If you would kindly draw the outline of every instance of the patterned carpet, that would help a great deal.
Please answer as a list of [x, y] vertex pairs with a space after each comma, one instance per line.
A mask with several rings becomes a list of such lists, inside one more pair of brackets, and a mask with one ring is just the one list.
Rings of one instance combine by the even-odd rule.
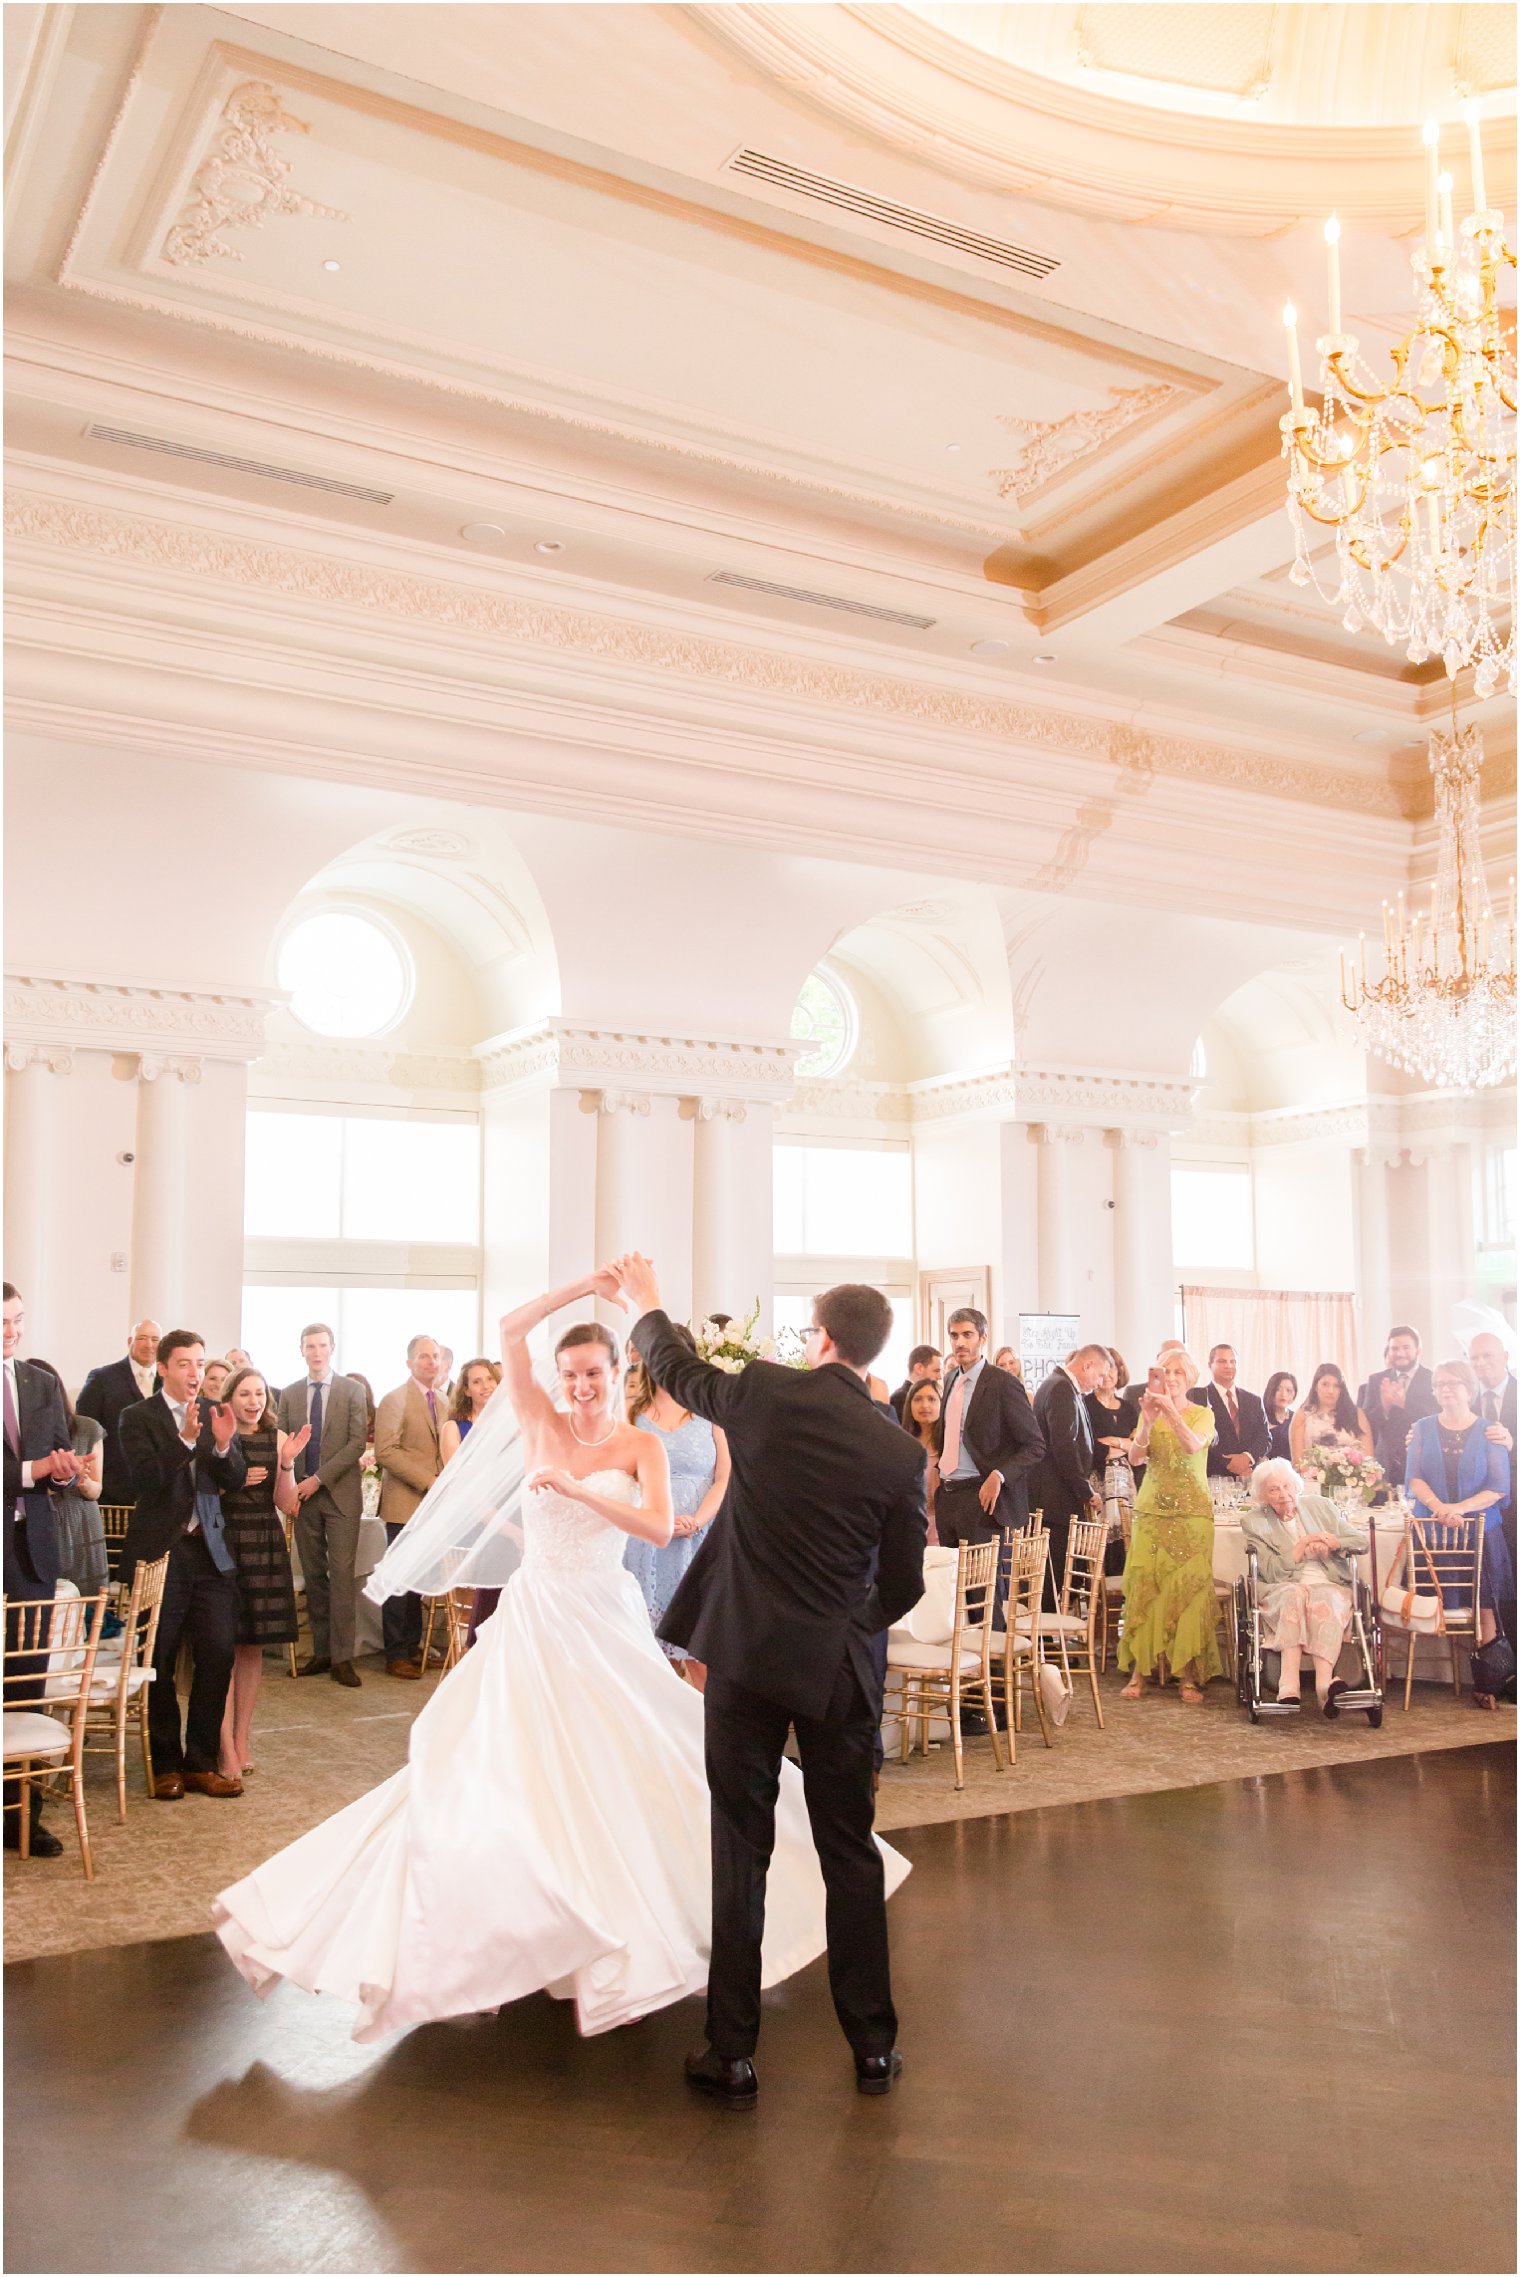
[[[69, 1806], [51, 1803], [47, 1821], [65, 1840], [64, 1857], [47, 1863], [4, 1857], [5, 1958], [11, 1960], [191, 1934], [209, 1927], [209, 1898], [284, 1844], [403, 1764], [410, 1721], [440, 1680], [434, 1675], [417, 1687], [386, 1678], [378, 1661], [363, 1662], [364, 1688], [353, 1693], [321, 1679], [294, 1682], [271, 1659], [255, 1734], [256, 1768], [239, 1800], [220, 1802], [192, 1796], [175, 1805], [154, 1804], [143, 1796], [140, 1760], [130, 1765], [127, 1822], [116, 1823], [112, 1775], [105, 1759], [94, 1759], [85, 1781], [97, 1879], [86, 1885], [79, 1871]], [[1515, 1710], [1481, 1714], [1437, 1685], [1418, 1685], [1410, 1714], [1391, 1704], [1381, 1732], [1370, 1732], [1361, 1716], [1327, 1724], [1316, 1712], [1252, 1728], [1225, 1684], [1212, 1686], [1203, 1707], [1187, 1709], [1173, 1691], [1133, 1706], [1118, 1699], [1119, 1678], [1112, 1674], [1102, 1684], [1106, 1730], [1097, 1731], [1089, 1696], [1082, 1692], [1049, 1751], [1034, 1728], [1020, 1736], [1016, 1768], [994, 1772], [988, 1738], [968, 1741], [965, 1791], [956, 1795], [948, 1746], [884, 1771], [877, 1814], [881, 1831], [1399, 1754], [1460, 1747], [1516, 1737]]]

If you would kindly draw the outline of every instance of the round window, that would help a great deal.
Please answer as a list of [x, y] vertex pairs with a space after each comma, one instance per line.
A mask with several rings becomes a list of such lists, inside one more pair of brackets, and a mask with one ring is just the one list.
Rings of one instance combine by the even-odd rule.
[[330, 912], [300, 920], [284, 941], [278, 957], [278, 984], [291, 994], [291, 1009], [306, 1027], [323, 1036], [350, 1038], [375, 1036], [392, 1027], [404, 1011], [410, 994], [410, 972], [399, 945], [378, 924], [351, 912]]
[[841, 983], [832, 975], [818, 968], [806, 979], [791, 1016], [790, 1037], [809, 1047], [795, 1064], [798, 1077], [825, 1078], [838, 1074], [853, 1056], [858, 1032], [854, 1005]]

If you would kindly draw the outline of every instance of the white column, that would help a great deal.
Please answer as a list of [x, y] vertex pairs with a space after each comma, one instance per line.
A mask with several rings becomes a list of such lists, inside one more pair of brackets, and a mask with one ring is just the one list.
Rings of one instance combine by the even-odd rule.
[[[633, 1248], [649, 1248], [648, 1240], [640, 1238], [638, 1217], [640, 1150], [637, 1143], [638, 1124], [647, 1124], [654, 1107], [650, 1093], [608, 1088], [597, 1095], [595, 1258], [590, 1263], [602, 1261]], [[614, 1327], [623, 1316], [613, 1307], [598, 1302], [597, 1315]]]
[[1037, 1157], [1037, 1218], [1039, 1309], [1045, 1312], [1077, 1312], [1081, 1310], [1075, 1278], [1071, 1220], [1070, 1148], [1083, 1142], [1081, 1129], [1047, 1123], [1037, 1126], [1039, 1149]]
[[1140, 1366], [1140, 1355], [1155, 1348], [1153, 1297], [1149, 1261], [1153, 1245], [1147, 1215], [1150, 1203], [1147, 1175], [1147, 1156], [1154, 1157], [1158, 1144], [1156, 1133], [1118, 1128], [1113, 1134], [1115, 1341], [1134, 1367]]
[[144, 1054], [139, 1061], [131, 1259], [131, 1310], [134, 1318], [150, 1316], [168, 1327], [207, 1327], [180, 1317], [187, 1300], [187, 1083], [200, 1081], [200, 1062]]
[[26, 1347], [35, 1352], [48, 1352], [54, 1331], [50, 1228], [53, 1205], [54, 1125], [57, 1077], [71, 1073], [72, 1057], [66, 1050], [20, 1045], [6, 1047], [7, 1101], [4, 1189], [5, 1276], [19, 1289], [26, 1308]]
[[762, 1331], [771, 1326], [773, 1293], [772, 1109], [768, 1104], [704, 1096], [690, 1101], [693, 1141], [692, 1284], [693, 1318], [720, 1309], [744, 1318], [758, 1299]]
[[1428, 1293], [1425, 1319], [1418, 1324], [1437, 1354], [1450, 1348], [1450, 1313], [1452, 1304], [1473, 1291], [1476, 1265], [1473, 1219], [1471, 1146], [1463, 1139], [1439, 1144], [1429, 1155], [1426, 1168]]

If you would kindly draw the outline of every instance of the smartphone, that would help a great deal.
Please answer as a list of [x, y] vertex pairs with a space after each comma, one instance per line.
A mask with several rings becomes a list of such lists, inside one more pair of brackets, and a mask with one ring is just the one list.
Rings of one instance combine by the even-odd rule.
[[1158, 1393], [1162, 1386], [1162, 1379], [1160, 1367], [1153, 1366], [1148, 1369], [1147, 1380], [1147, 1388], [1150, 1393]]

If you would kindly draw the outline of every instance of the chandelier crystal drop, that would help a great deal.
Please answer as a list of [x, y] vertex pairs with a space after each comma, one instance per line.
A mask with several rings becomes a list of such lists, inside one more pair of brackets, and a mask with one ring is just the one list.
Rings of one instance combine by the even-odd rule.
[[[1393, 376], [1381, 382], [1341, 323], [1338, 219], [1324, 228], [1329, 262], [1329, 330], [1316, 341], [1322, 402], [1316, 409], [1304, 397], [1295, 311], [1285, 308], [1292, 406], [1280, 422], [1296, 551], [1290, 577], [1341, 610], [1347, 631], [1370, 627], [1416, 663], [1439, 657], [1450, 678], [1470, 667], [1479, 699], [1516, 684], [1512, 596], [1516, 567], [1514, 466], [1516, 397], [1515, 347], [1499, 301], [1503, 273], [1516, 267], [1500, 212], [1487, 207], [1477, 115], [1468, 107], [1473, 210], [1457, 229], [1452, 220], [1452, 176], [1440, 171], [1438, 129], [1428, 125], [1425, 241], [1411, 255], [1417, 293], [1414, 324], [1392, 352]], [[1326, 531], [1333, 531], [1336, 583], [1322, 573]]]
[[1438, 862], [1431, 917], [1407, 917], [1402, 892], [1395, 908], [1383, 903], [1383, 977], [1369, 976], [1365, 933], [1353, 963], [1341, 956], [1341, 1000], [1356, 1022], [1362, 1045], [1378, 1057], [1441, 1088], [1476, 1089], [1497, 1084], [1515, 1071], [1516, 963], [1515, 888], [1511, 878], [1507, 921], [1496, 926], [1483, 870], [1479, 840], [1479, 787], [1483, 748], [1477, 728], [1456, 729], [1450, 734], [1434, 733], [1429, 747], [1438, 834]]

